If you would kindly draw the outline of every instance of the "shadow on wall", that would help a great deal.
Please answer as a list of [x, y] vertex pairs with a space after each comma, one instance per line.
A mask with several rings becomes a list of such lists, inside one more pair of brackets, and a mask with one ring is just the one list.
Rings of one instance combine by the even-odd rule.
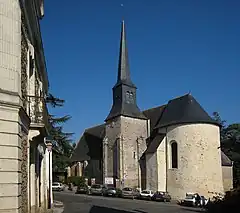
[[92, 206], [92, 207], [89, 212], [90, 213], [146, 213], [148, 212], [134, 210], [132, 211], [119, 210], [117, 209], [105, 207], [97, 206]]

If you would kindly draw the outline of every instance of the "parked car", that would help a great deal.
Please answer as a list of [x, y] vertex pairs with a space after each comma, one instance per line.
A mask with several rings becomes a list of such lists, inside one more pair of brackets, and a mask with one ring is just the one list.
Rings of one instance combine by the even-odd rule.
[[100, 184], [95, 184], [93, 185], [92, 185], [90, 189], [90, 193], [88, 194], [97, 195], [103, 195], [104, 193], [107, 188], [104, 186]]
[[110, 187], [105, 190], [104, 191], [104, 196], [109, 196], [116, 197], [117, 195], [117, 189], [113, 187]]
[[187, 206], [195, 206], [196, 204], [196, 195], [195, 197], [196, 193], [186, 193], [186, 196], [182, 202], [182, 205]]
[[169, 192], [156, 191], [158, 192], [155, 192], [152, 198], [152, 200], [159, 201], [170, 202], [171, 200], [171, 196], [167, 193]]
[[126, 198], [131, 198], [133, 199], [139, 197], [140, 192], [139, 191], [139, 190], [129, 187], [126, 187], [122, 189], [121, 197]]
[[155, 193], [151, 190], [145, 190], [141, 191], [139, 195], [139, 199], [145, 199], [152, 200], [152, 198], [154, 194]]
[[89, 189], [88, 185], [84, 184], [82, 185], [80, 185], [77, 187], [76, 194], [89, 194]]
[[52, 185], [52, 190], [55, 191], [63, 191], [65, 187], [64, 186], [62, 183], [57, 182], [53, 182]]

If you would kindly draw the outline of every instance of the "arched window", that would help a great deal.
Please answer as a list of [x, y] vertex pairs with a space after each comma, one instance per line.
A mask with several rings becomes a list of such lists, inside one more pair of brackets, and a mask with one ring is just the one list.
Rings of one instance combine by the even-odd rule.
[[178, 148], [177, 141], [176, 143], [175, 141], [171, 143], [171, 164], [172, 168], [178, 168]]

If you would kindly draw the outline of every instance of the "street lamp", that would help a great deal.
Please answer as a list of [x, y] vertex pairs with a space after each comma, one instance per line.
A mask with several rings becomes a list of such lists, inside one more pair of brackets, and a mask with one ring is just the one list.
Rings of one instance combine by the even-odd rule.
[[49, 155], [49, 183], [48, 198], [49, 196], [48, 203], [48, 208], [51, 209], [51, 159], [52, 145], [52, 141], [50, 140], [45, 138], [45, 142]]

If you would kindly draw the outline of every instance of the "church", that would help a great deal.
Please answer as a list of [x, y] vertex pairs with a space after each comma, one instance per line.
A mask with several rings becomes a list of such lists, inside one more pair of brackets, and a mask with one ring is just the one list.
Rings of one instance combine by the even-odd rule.
[[138, 188], [165, 191], [169, 192], [172, 197], [176, 199], [183, 198], [187, 192], [197, 192], [207, 197], [211, 197], [213, 193], [222, 193], [232, 188], [232, 161], [220, 150], [220, 126], [216, 121], [212, 119], [197, 101], [191, 94], [184, 94], [183, 96], [170, 100], [166, 104], [143, 111], [138, 107], [136, 99], [137, 93], [137, 87], [133, 82], [130, 75], [126, 37], [125, 24], [122, 20], [119, 60], [117, 82], [112, 88], [113, 94], [113, 100], [112, 107], [103, 124], [86, 129], [80, 139], [71, 158], [72, 162], [72, 166], [69, 172], [71, 176], [83, 176], [97, 183], [108, 184], [113, 185], [120, 188], [125, 187], [134, 187]]

